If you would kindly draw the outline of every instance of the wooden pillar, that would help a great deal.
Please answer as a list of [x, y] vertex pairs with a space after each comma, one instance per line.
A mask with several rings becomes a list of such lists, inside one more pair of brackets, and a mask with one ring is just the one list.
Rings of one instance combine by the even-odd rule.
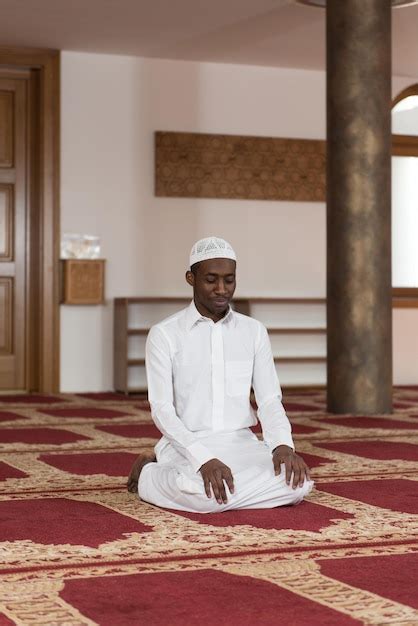
[[392, 412], [392, 319], [391, 296], [391, 6], [390, 0], [327, 0], [327, 283], [328, 411], [335, 413], [373, 414]]

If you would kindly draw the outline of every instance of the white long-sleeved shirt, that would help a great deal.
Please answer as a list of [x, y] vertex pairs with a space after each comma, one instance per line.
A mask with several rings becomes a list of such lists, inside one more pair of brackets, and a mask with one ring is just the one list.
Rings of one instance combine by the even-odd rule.
[[258, 408], [257, 414], [262, 426], [264, 440], [271, 450], [282, 443], [294, 448], [290, 424], [281, 401], [282, 395], [272, 355], [270, 342], [265, 327], [258, 321], [229, 309], [225, 317], [216, 323], [200, 314], [193, 301], [189, 306], [152, 327], [148, 335], [146, 347], [146, 365], [149, 399], [154, 422], [167, 440], [189, 461], [195, 471], [214, 456], [209, 449], [199, 441], [202, 437], [215, 432], [230, 432], [255, 425], [257, 420], [250, 402], [250, 391], [253, 386]]

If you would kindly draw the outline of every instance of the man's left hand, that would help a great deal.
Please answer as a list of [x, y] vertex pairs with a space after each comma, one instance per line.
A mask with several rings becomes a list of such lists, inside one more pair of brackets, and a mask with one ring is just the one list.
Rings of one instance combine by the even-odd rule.
[[291, 447], [284, 445], [280, 445], [273, 451], [273, 462], [276, 475], [279, 475], [281, 471], [281, 464], [284, 463], [285, 467], [286, 483], [290, 485], [292, 473], [293, 473], [293, 489], [296, 489], [299, 484], [300, 488], [303, 484], [305, 479], [310, 480], [309, 469], [303, 459], [293, 451]]

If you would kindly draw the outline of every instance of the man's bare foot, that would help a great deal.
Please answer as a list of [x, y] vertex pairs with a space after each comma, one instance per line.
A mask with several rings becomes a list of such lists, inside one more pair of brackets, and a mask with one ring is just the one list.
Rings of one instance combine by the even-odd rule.
[[155, 455], [147, 454], [140, 454], [137, 458], [132, 467], [129, 475], [127, 483], [127, 487], [128, 491], [132, 493], [136, 493], [138, 489], [138, 483], [139, 477], [143, 467], [148, 463], [157, 461]]

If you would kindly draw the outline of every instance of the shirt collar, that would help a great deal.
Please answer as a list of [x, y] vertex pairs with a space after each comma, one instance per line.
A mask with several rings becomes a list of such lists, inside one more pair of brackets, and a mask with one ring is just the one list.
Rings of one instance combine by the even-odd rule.
[[[187, 329], [190, 330], [197, 322], [202, 321], [210, 321], [210, 319], [200, 314], [195, 305], [194, 301], [192, 300], [189, 306], [186, 310], [186, 321]], [[218, 323], [224, 323], [228, 321], [235, 321], [234, 312], [230, 306], [226, 314]]]

